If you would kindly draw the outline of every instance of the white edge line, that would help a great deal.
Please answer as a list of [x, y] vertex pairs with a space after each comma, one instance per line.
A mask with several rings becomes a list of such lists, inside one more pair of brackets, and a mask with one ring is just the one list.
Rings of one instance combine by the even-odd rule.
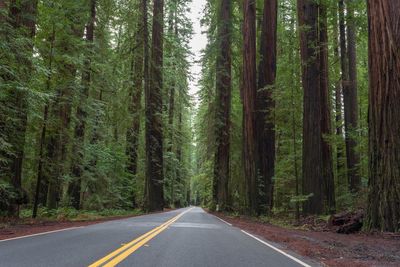
[[249, 233], [243, 230], [241, 230], [243, 233], [249, 236], [267, 246], [280, 253], [296, 262], [305, 267], [311, 267], [311, 266], [296, 258], [288, 254], [272, 245], [264, 241]]
[[[79, 226], [81, 227], [73, 227], [62, 229], [51, 231], [44, 232], [30, 235], [21, 236], [13, 238], [6, 239], [0, 240], [0, 244], [2, 242], [14, 240], [20, 239], [37, 236], [43, 235], [60, 232], [71, 230], [80, 229], [80, 228], [84, 228], [84, 226]], [[182, 216], [193, 209], [195, 208], [193, 207], [181, 213], [181, 217]], [[142, 216], [153, 215], [151, 214], [144, 214], [146, 215], [142, 215]], [[137, 216], [135, 217], [139, 217], [141, 216]]]
[[215, 217], [226, 224], [230, 226], [232, 226], [232, 224], [227, 222], [226, 221], [222, 219], [217, 216], [215, 216]]
[[26, 238], [31, 237], [43, 235], [54, 233], [61, 232], [65, 231], [79, 229], [84, 227], [82, 226], [78, 227], [74, 227], [62, 229], [51, 231], [45, 232], [29, 235], [21, 236], [13, 238], [6, 239], [2, 240], [0, 240], [0, 244], [2, 242], [14, 240]]

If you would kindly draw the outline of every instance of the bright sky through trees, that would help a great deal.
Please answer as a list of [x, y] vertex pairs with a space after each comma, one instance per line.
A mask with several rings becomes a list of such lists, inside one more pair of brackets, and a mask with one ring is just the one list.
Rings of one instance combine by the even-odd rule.
[[190, 14], [189, 16], [193, 23], [193, 37], [190, 43], [191, 51], [193, 55], [193, 63], [191, 67], [191, 74], [193, 75], [193, 79], [190, 84], [190, 93], [195, 99], [198, 88], [198, 81], [200, 77], [201, 68], [201, 64], [199, 62], [201, 55], [202, 50], [206, 47], [207, 41], [206, 33], [204, 35], [204, 30], [201, 26], [201, 19], [203, 10], [205, 6], [206, 2], [205, 0], [195, 0], [190, 3]]

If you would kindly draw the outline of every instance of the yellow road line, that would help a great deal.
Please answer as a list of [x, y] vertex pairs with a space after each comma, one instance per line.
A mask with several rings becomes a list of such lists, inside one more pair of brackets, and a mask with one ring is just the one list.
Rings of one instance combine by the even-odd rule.
[[180, 214], [178, 218], [176, 218], [172, 221], [147, 237], [124, 252], [122, 253], [106, 264], [105, 263], [104, 267], [113, 267], [115, 266], [137, 250], [166, 229], [183, 215], [184, 214]]
[[120, 248], [107, 255], [99, 260], [88, 266], [91, 267], [97, 267], [114, 257], [120, 253], [124, 251], [130, 247], [154, 232], [177, 217], [176, 215], [175, 217], [171, 219], [163, 224], [155, 228], [139, 237], [130, 242], [126, 244]]
[[[153, 237], [149, 239], [140, 246], [140, 247], [144, 245], [147, 241], [151, 239], [158, 234], [164, 230], [170, 225], [181, 217], [185, 213], [190, 210], [187, 210], [176, 216], [159, 226], [153, 229], [139, 237], [130, 242], [126, 244], [120, 248], [114, 251], [97, 261], [88, 266], [91, 267], [98, 267], [100, 266], [114, 257], [120, 254], [121, 254], [137, 243], [145, 239], [150, 236], [152, 236]], [[115, 266], [113, 265], [108, 265], [108, 264], [104, 266]], [[157, 234], [153, 235], [156, 231], [158, 233]], [[126, 256], [130, 256], [128, 255], [134, 252], [134, 251], [133, 251]]]

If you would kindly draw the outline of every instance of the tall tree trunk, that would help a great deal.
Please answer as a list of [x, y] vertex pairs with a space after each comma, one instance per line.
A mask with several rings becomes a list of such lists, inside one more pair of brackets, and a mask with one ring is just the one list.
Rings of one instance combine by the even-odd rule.
[[[27, 126], [28, 101], [26, 91], [15, 88], [12, 92], [12, 105], [15, 110], [16, 123], [9, 132], [10, 136], [8, 138], [12, 146], [13, 152], [10, 156], [9, 160], [11, 175], [11, 183], [21, 199], [23, 194], [21, 186], [22, 178], [22, 167], [24, 155], [25, 137]], [[24, 83], [29, 83], [32, 70], [32, 65], [31, 58], [33, 51], [33, 40], [36, 30], [37, 0], [29, 1], [20, 1], [12, 0], [10, 3], [10, 20], [11, 24], [17, 31], [22, 30], [24, 37], [31, 41], [25, 46], [26, 52], [23, 56], [17, 54], [17, 59], [19, 63], [21, 75], [23, 75], [22, 79]], [[9, 212], [11, 216], [19, 216], [19, 203], [12, 203]]]
[[328, 43], [327, 20], [327, 12], [325, 3], [319, 3], [319, 18], [320, 40], [319, 49], [320, 47], [320, 81], [321, 103], [321, 137], [322, 159], [322, 173], [324, 181], [324, 194], [326, 198], [326, 203], [328, 210], [328, 212], [333, 214], [335, 211], [335, 187], [333, 171], [332, 152], [332, 148], [331, 143], [327, 139], [332, 135], [331, 116], [331, 112], [330, 112], [332, 105], [329, 90], [329, 80], [328, 57]]
[[167, 151], [170, 157], [172, 157], [166, 165], [166, 173], [167, 177], [169, 176], [170, 201], [170, 206], [173, 207], [175, 202], [175, 177], [176, 173], [173, 161], [174, 161], [173, 152], [174, 146], [176, 146], [175, 132], [174, 127], [175, 105], [175, 96], [176, 84], [174, 80], [172, 82], [169, 94], [168, 122], [169, 142], [167, 145]]
[[400, 2], [388, 0], [368, 0], [369, 34], [369, 76], [370, 80], [369, 111], [369, 197], [366, 224], [367, 228], [385, 231], [400, 231], [400, 119], [400, 56], [399, 52], [400, 36]]
[[260, 58], [259, 67], [257, 101], [257, 108], [256, 125], [258, 148], [258, 166], [263, 185], [262, 190], [262, 195], [260, 198], [260, 206], [263, 211], [268, 213], [272, 209], [273, 197], [273, 178], [275, 174], [275, 125], [273, 115], [275, 104], [273, 97], [273, 87], [275, 83], [276, 75], [276, 62], [277, 28], [277, 0], [264, 0], [264, 7], [263, 18], [261, 28]]
[[[147, 46], [146, 38], [144, 28], [146, 22], [146, 28], [147, 26], [147, 19], [145, 23], [142, 13], [142, 17], [138, 18], [137, 26], [139, 30], [136, 34], [136, 39], [134, 43], [135, 49], [133, 52], [133, 56], [131, 69], [132, 87], [130, 93], [131, 101], [129, 106], [129, 110], [132, 120], [127, 132], [127, 154], [128, 158], [127, 171], [131, 174], [135, 184], [137, 172], [140, 126], [141, 102], [143, 89], [144, 67], [144, 54], [145, 46]], [[140, 10], [147, 13], [147, 8], [142, 0], [141, 3]], [[134, 208], [137, 205], [135, 196], [133, 193], [133, 199], [132, 204]]]
[[[52, 116], [54, 131], [49, 132], [48, 149], [48, 157], [52, 162], [50, 163], [52, 172], [48, 180], [47, 207], [50, 209], [56, 209], [61, 197], [61, 185], [63, 176], [69, 173], [68, 160], [69, 145], [71, 140], [70, 134], [71, 114], [72, 108], [73, 88], [77, 85], [75, 84], [77, 69], [77, 64], [65, 58], [61, 58], [57, 64], [58, 70], [56, 79], [58, 88], [56, 97], [50, 107], [50, 115]], [[70, 38], [61, 38], [59, 43], [56, 42], [57, 48], [67, 55], [75, 57], [78, 50], [75, 41], [82, 38], [84, 31], [86, 22], [82, 21], [77, 22], [71, 19], [74, 16], [79, 16], [84, 14], [75, 12], [80, 11], [84, 11], [84, 9], [76, 7], [73, 9], [65, 6], [65, 16], [68, 27], [68, 34], [71, 34]]]
[[181, 184], [182, 178], [183, 177], [182, 170], [182, 159], [183, 161], [182, 152], [182, 141], [183, 119], [183, 97], [184, 97], [182, 92], [180, 90], [179, 99], [179, 103], [178, 126], [177, 151], [177, 159], [179, 163], [179, 166], [176, 177], [176, 184]]
[[350, 0], [347, 0], [347, 33], [348, 49], [347, 53], [348, 59], [348, 72], [349, 76], [348, 84], [344, 91], [345, 124], [346, 132], [346, 146], [347, 162], [349, 186], [350, 191], [354, 193], [359, 192], [361, 185], [361, 178], [358, 172], [359, 158], [358, 154], [356, 151], [357, 143], [357, 139], [355, 135], [355, 131], [358, 126], [358, 108], [357, 85], [357, 73], [356, 50], [356, 30], [354, 18], [354, 9], [352, 6], [354, 1]]
[[216, 141], [217, 147], [215, 156], [214, 171], [214, 191], [213, 195], [217, 198], [213, 200], [222, 210], [226, 208], [228, 204], [228, 185], [230, 173], [230, 131], [231, 125], [230, 121], [232, 81], [231, 76], [232, 61], [231, 52], [231, 27], [232, 5], [231, 0], [221, 0], [220, 5], [218, 23], [218, 43], [219, 49], [216, 61], [216, 101], [215, 105], [217, 110], [215, 116], [216, 124]]
[[[173, 162], [175, 158], [173, 151], [176, 146], [175, 131], [174, 126], [175, 108], [176, 88], [177, 84], [176, 80], [173, 78], [170, 85], [168, 106], [168, 143], [166, 144], [169, 157], [169, 161], [166, 162], [166, 177], [168, 177], [168, 187], [170, 191], [170, 206], [173, 207], [175, 203], [175, 182], [176, 170], [175, 165]], [[178, 35], [177, 18], [176, 14], [178, 6], [177, 5], [177, 1], [171, 1], [169, 9], [168, 35], [173, 39], [169, 47], [169, 55], [172, 59], [171, 65], [170, 67], [177, 76], [177, 69], [175, 55], [176, 57], [176, 45], [179, 41], [178, 39]]]
[[255, 0], [244, 0], [244, 16], [243, 35], [244, 39], [243, 58], [243, 89], [242, 93], [243, 97], [243, 131], [244, 145], [243, 149], [244, 163], [244, 172], [247, 189], [247, 194], [246, 198], [247, 204], [247, 211], [251, 214], [258, 214], [258, 184], [256, 162], [257, 158], [255, 122], [256, 100], [257, 89], [256, 72], [256, 5]]
[[[344, 183], [346, 179], [344, 176], [346, 171], [344, 161], [343, 163], [345, 149], [344, 145], [343, 134], [343, 120], [342, 109], [343, 105], [342, 100], [342, 80], [341, 77], [335, 86], [335, 113], [336, 135], [336, 163], [337, 183], [339, 190], [344, 188]], [[340, 25], [339, 20], [337, 15], [335, 15], [334, 26], [334, 58], [340, 60], [340, 40], [339, 29]], [[341, 71], [341, 65], [339, 65], [337, 70], [339, 74]], [[339, 8], [337, 5], [337, 11], [339, 14]], [[344, 46], [346, 45], [344, 42]]]
[[163, 165], [163, 139], [162, 116], [163, 108], [162, 97], [163, 81], [162, 77], [163, 55], [163, 18], [164, 0], [154, 0], [153, 9], [152, 48], [150, 70], [150, 83], [149, 88], [146, 88], [146, 167], [147, 191], [146, 200], [147, 210], [151, 211], [158, 210], [162, 210], [164, 206], [164, 201], [163, 186], [164, 182]]
[[322, 144], [321, 139], [322, 135], [321, 118], [321, 103], [320, 82], [315, 82], [320, 80], [319, 40], [318, 21], [318, 4], [312, 0], [298, 0], [298, 9], [300, 32], [300, 42], [302, 66], [302, 80], [304, 93], [303, 130], [303, 195], [310, 196], [303, 206], [303, 212], [306, 214], [320, 214], [324, 212], [323, 177]]
[[[149, 39], [148, 18], [148, 0], [142, 0], [143, 32], [144, 44], [144, 64], [143, 69], [144, 75], [143, 80], [144, 84], [143, 85], [145, 93], [145, 112], [146, 120], [148, 112], [147, 108], [149, 104], [148, 98], [149, 94], [150, 78], [149, 80], [150, 71], [149, 73], [150, 63], [150, 51], [148, 43], [149, 43]], [[149, 193], [148, 189], [149, 187], [149, 180], [146, 175], [144, 186], [144, 205], [145, 209], [148, 205]], [[145, 145], [147, 148], [147, 123], [145, 123], [146, 138]], [[147, 164], [145, 170], [147, 173]], [[147, 158], [147, 151], [146, 153], [146, 160]]]
[[96, 16], [96, 4], [97, 0], [90, 0], [90, 16], [89, 21], [86, 26], [86, 41], [88, 45], [88, 50], [84, 64], [84, 67], [82, 75], [82, 91], [80, 94], [80, 102], [77, 108], [77, 115], [78, 121], [75, 127], [74, 138], [74, 146], [73, 153], [75, 153], [73, 160], [72, 170], [73, 180], [69, 186], [68, 192], [70, 197], [72, 206], [76, 209], [81, 209], [81, 188], [83, 169], [84, 145], [86, 122], [87, 113], [86, 110], [87, 100], [89, 93], [92, 78], [91, 59], [94, 53], [93, 49], [94, 35]]

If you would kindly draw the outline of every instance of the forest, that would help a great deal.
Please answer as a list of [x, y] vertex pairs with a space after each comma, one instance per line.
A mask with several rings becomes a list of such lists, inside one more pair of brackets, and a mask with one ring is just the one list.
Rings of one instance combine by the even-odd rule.
[[[194, 33], [189, 0], [0, 0], [0, 217], [40, 217], [62, 210], [84, 211], [125, 210], [159, 211], [196, 205], [216, 211], [268, 218], [283, 217], [296, 221], [306, 216], [322, 216], [358, 210], [364, 212], [363, 229], [393, 232], [400, 231], [400, 23], [400, 2], [387, 0], [206, 0], [201, 21], [208, 43], [200, 55], [194, 55], [189, 43]], [[191, 69], [193, 63], [201, 66], [200, 78], [197, 82]], [[194, 82], [197, 90], [194, 94], [190, 87]]]

